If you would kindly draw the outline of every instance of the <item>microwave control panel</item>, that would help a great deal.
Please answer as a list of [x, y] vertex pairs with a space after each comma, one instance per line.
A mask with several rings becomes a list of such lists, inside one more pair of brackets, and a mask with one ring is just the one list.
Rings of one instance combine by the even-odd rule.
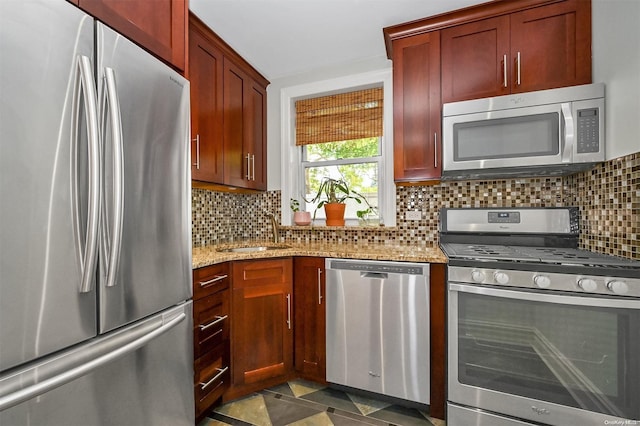
[[599, 151], [599, 108], [589, 108], [587, 109], [579, 109], [577, 112], [577, 133], [576, 137], [577, 143], [577, 153], [593, 153]]

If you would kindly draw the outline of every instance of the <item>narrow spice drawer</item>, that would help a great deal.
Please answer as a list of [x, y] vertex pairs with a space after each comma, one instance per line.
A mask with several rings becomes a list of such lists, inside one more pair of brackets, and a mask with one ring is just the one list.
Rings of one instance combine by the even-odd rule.
[[230, 381], [229, 354], [229, 341], [219, 345], [214, 349], [196, 360], [194, 364], [195, 372], [195, 378], [194, 391], [196, 410], [196, 418], [206, 410], [217, 400], [221, 397], [225, 390], [229, 387]]
[[193, 271], [193, 301], [197, 300], [215, 293], [229, 288], [230, 277], [229, 276], [229, 263], [221, 263], [197, 269]]
[[207, 297], [197, 300], [194, 304], [194, 357], [197, 358], [229, 338], [229, 291], [225, 291], [215, 293]]

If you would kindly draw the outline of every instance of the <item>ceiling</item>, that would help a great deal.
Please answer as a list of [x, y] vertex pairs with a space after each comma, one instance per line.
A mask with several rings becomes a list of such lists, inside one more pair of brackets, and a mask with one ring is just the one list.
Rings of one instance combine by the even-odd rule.
[[386, 56], [382, 28], [484, 2], [477, 0], [190, 0], [190, 9], [195, 14], [270, 81], [284, 77], [329, 67], [334, 67], [359, 61]]

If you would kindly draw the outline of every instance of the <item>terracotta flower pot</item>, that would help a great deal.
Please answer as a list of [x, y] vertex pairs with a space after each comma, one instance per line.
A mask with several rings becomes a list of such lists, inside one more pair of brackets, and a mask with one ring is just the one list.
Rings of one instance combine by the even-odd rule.
[[298, 212], [294, 212], [293, 220], [296, 225], [309, 225], [311, 222], [311, 216], [310, 212], [296, 211]]
[[345, 222], [344, 218], [345, 208], [346, 207], [344, 203], [328, 203], [324, 205], [326, 217], [326, 226], [344, 226]]

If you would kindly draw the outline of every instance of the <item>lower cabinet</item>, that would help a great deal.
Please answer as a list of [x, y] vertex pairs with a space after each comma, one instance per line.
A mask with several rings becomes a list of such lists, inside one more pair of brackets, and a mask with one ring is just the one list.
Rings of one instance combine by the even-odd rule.
[[230, 387], [230, 344], [229, 340], [230, 328], [229, 283], [230, 283], [228, 262], [197, 269], [193, 271], [194, 317], [194, 380], [195, 414], [197, 420], [201, 419], [211, 407], [221, 400], [223, 393]]
[[429, 413], [432, 418], [445, 419], [446, 397], [446, 320], [446, 264], [435, 264], [431, 263], [430, 268], [430, 360], [431, 369], [430, 374], [430, 408]]
[[272, 259], [241, 261], [232, 262], [232, 305], [231, 314], [234, 319], [231, 330], [232, 338], [231, 357], [233, 361], [232, 370], [232, 385], [224, 396], [224, 400], [230, 400], [286, 381], [293, 377], [293, 307], [292, 258], [277, 258]]
[[[196, 416], [197, 422], [217, 403], [234, 399], [299, 377], [326, 384], [326, 352], [325, 259], [321, 257], [296, 257], [228, 262], [193, 270], [194, 298], [194, 355]], [[446, 289], [444, 264], [431, 264], [430, 303], [430, 333], [431, 391], [430, 416], [443, 419], [445, 410], [446, 364], [445, 331], [446, 323], [445, 300]]]
[[295, 332], [295, 343], [294, 362], [296, 373], [300, 376], [308, 380], [325, 383], [326, 379], [326, 338], [325, 334], [326, 324], [325, 279], [325, 259], [321, 257], [295, 257], [294, 262], [294, 291], [295, 297], [294, 310]]

